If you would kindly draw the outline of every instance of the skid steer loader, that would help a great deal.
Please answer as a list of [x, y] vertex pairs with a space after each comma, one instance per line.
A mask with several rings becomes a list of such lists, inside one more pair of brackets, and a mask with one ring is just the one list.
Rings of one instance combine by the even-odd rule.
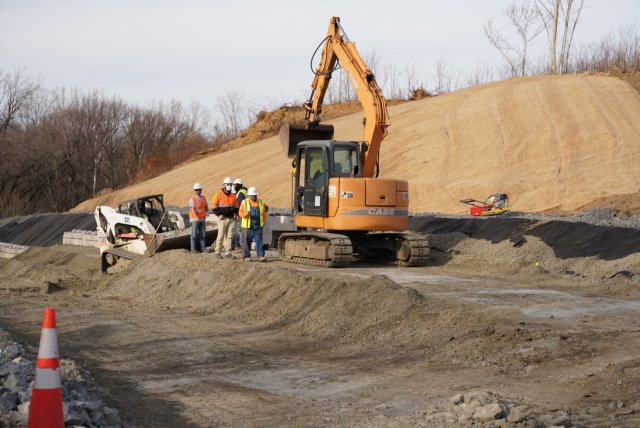
[[[108, 268], [116, 264], [120, 258], [130, 260], [143, 256], [151, 256], [157, 252], [171, 249], [190, 248], [190, 236], [191, 230], [187, 227], [184, 219], [179, 212], [165, 209], [162, 194], [154, 194], [140, 197], [120, 203], [117, 208], [106, 206], [97, 206], [94, 214], [97, 226], [101, 259], [101, 271], [106, 274]], [[206, 240], [207, 246], [213, 244], [218, 230], [210, 226], [211, 222], [207, 221]]]

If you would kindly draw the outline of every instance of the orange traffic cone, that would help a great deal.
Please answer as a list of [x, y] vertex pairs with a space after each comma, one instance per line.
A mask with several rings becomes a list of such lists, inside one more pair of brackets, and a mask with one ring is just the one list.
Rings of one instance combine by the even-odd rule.
[[29, 409], [28, 428], [53, 427], [64, 427], [61, 380], [58, 348], [56, 327], [55, 308], [46, 308], [44, 313], [41, 338], [36, 367], [35, 381], [32, 392], [32, 397]]

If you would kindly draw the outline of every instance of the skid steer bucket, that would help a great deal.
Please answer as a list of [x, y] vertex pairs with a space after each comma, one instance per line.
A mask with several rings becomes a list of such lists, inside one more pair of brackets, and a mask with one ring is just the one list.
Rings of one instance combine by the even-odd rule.
[[334, 128], [333, 125], [317, 125], [308, 129], [303, 125], [283, 124], [280, 129], [279, 135], [281, 143], [285, 152], [289, 158], [294, 158], [297, 144], [303, 141], [314, 140], [329, 140], [333, 139]]
[[[147, 249], [144, 255], [151, 256], [157, 252], [175, 249], [190, 249], [191, 229], [184, 229], [182, 230], [178, 230], [154, 234], [145, 235], [144, 238]], [[207, 246], [213, 245], [217, 236], [217, 228], [213, 230], [206, 230], [205, 235], [205, 242]]]

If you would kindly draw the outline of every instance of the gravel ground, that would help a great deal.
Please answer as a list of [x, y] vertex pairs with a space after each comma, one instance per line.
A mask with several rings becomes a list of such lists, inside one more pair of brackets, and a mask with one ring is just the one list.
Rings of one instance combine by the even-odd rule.
[[[29, 406], [31, 399], [37, 355], [37, 349], [14, 341], [8, 333], [0, 329], [0, 427], [23, 427], [27, 425]], [[118, 415], [118, 411], [105, 405], [102, 401], [94, 396], [89, 390], [93, 381], [90, 374], [71, 360], [62, 358], [60, 362], [62, 379], [64, 417], [66, 426], [98, 427], [119, 427], [123, 426]]]

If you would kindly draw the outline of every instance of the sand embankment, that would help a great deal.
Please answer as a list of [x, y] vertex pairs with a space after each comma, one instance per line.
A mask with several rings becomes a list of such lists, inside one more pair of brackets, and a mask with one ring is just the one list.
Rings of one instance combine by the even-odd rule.
[[[466, 209], [458, 200], [470, 197], [480, 199], [498, 191], [509, 194], [513, 209], [520, 211], [541, 211], [553, 209], [575, 211], [597, 200], [618, 199], [640, 201], [640, 95], [627, 83], [615, 77], [580, 75], [521, 78], [481, 85], [444, 95], [390, 107], [391, 127], [381, 149], [381, 176], [409, 179], [412, 211], [455, 213]], [[290, 163], [283, 153], [277, 136], [232, 150], [214, 154], [183, 165], [160, 176], [124, 189], [83, 202], [75, 210], [91, 210], [98, 204], [114, 205], [119, 201], [145, 194], [164, 193], [167, 204], [184, 206], [190, 196], [193, 183], [197, 181], [203, 184], [206, 196], [210, 197], [225, 176], [242, 177], [248, 185], [256, 186], [270, 205], [281, 207], [289, 206], [290, 184]], [[360, 139], [362, 130], [361, 113], [331, 121], [336, 127], [336, 139]]]

